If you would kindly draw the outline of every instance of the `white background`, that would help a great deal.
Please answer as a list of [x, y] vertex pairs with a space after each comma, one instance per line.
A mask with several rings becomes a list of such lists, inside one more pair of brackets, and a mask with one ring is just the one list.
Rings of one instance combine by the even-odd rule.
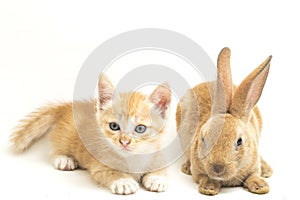
[[[295, 1], [248, 1], [180, 1], [120, 1], [55, 1], [12, 0], [0, 2], [0, 89], [1, 93], [0, 114], [0, 156], [1, 160], [0, 171], [0, 199], [14, 199], [21, 198], [30, 199], [142, 199], [170, 199], [175, 197], [189, 199], [294, 199], [297, 195], [297, 181], [300, 177], [297, 164], [299, 148], [299, 131], [298, 126], [299, 100], [298, 89], [300, 82], [297, 74], [300, 40], [299, 21], [300, 17], [299, 4]], [[40, 142], [22, 155], [14, 155], [10, 153], [8, 139], [12, 129], [23, 116], [42, 104], [53, 101], [71, 100], [76, 77], [85, 59], [100, 44], [111, 37], [123, 32], [140, 28], [158, 28], [169, 29], [184, 34], [199, 44], [215, 62], [221, 48], [228, 46], [232, 51], [233, 82], [238, 83], [271, 53], [273, 57], [269, 77], [259, 104], [264, 118], [264, 127], [260, 149], [265, 158], [273, 166], [274, 174], [268, 181], [271, 188], [270, 193], [262, 196], [249, 193], [241, 188], [224, 189], [215, 197], [207, 197], [198, 193], [196, 184], [192, 182], [191, 177], [182, 174], [179, 169], [182, 161], [177, 161], [170, 171], [170, 186], [167, 192], [159, 194], [147, 192], [142, 189], [135, 194], [127, 197], [112, 195], [107, 189], [99, 188], [93, 183], [86, 171], [63, 172], [55, 170], [48, 161], [48, 150], [44, 141]]]

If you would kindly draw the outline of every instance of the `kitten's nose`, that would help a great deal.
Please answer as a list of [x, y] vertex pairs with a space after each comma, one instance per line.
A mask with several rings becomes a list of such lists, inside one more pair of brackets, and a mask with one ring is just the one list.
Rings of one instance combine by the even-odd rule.
[[126, 146], [130, 144], [131, 142], [131, 140], [129, 140], [119, 139], [120, 144], [123, 144], [121, 145]]
[[124, 147], [129, 145], [131, 142], [131, 138], [125, 134], [122, 134], [119, 139], [119, 143], [123, 146], [124, 146]]

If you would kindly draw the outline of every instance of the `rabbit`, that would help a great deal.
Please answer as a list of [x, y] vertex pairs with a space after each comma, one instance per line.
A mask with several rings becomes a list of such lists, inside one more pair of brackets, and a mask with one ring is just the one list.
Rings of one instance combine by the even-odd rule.
[[231, 52], [229, 48], [225, 47], [221, 51], [218, 57], [217, 64], [217, 80], [215, 81], [202, 83], [187, 91], [178, 104], [176, 114], [176, 120], [177, 130], [183, 146], [186, 146], [187, 160], [182, 166], [182, 171], [187, 174], [192, 175], [193, 181], [200, 185], [198, 189], [200, 193], [207, 195], [214, 195], [218, 194], [222, 186], [226, 187], [241, 186], [253, 193], [260, 194], [264, 194], [269, 192], [269, 187], [264, 178], [272, 176], [272, 168], [259, 156], [258, 149], [259, 139], [262, 127], [262, 118], [256, 104], [260, 97], [269, 72], [270, 63], [272, 56], [270, 56], [250, 74], [246, 77], [238, 87], [233, 85], [230, 66], [230, 60]]

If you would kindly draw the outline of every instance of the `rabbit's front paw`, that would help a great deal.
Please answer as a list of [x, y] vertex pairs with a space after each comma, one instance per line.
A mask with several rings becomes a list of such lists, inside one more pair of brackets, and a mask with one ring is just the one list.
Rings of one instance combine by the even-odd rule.
[[221, 183], [217, 181], [209, 179], [210, 178], [206, 177], [199, 180], [199, 187], [198, 189], [201, 194], [210, 195], [215, 195], [219, 193], [221, 187]]
[[245, 188], [246, 186], [250, 192], [257, 194], [265, 194], [269, 192], [269, 187], [267, 182], [261, 178], [259, 177], [253, 177], [251, 178], [246, 180], [245, 184]]

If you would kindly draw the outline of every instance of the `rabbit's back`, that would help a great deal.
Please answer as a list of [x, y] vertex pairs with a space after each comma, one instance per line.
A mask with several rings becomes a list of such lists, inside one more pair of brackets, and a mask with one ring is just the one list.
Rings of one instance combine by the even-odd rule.
[[186, 94], [183, 97], [177, 107], [176, 116], [177, 129], [181, 126], [188, 126], [190, 125], [184, 123], [188, 122], [190, 124], [205, 122], [210, 116], [212, 103], [211, 95], [210, 93], [212, 92], [213, 88], [214, 82], [207, 82], [199, 84], [198, 85], [191, 89], [187, 90]]

